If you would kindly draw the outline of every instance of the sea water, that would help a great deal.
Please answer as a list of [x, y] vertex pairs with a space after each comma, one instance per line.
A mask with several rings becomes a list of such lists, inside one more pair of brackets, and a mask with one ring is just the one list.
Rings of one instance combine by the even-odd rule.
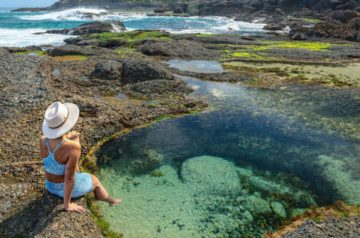
[[[110, 223], [110, 229], [123, 233], [125, 237], [260, 237], [265, 233], [276, 229], [286, 220], [301, 214], [311, 206], [330, 204], [338, 199], [354, 204], [360, 204], [360, 176], [359, 136], [358, 129], [360, 114], [359, 90], [343, 89], [330, 89], [321, 87], [294, 85], [275, 90], [262, 90], [247, 88], [237, 84], [201, 81], [190, 77], [176, 76], [195, 89], [194, 95], [205, 97], [210, 101], [213, 110], [200, 114], [165, 120], [143, 129], [138, 129], [103, 146], [97, 155], [100, 168], [99, 175], [104, 184], [114, 196], [123, 198], [123, 203], [114, 208], [102, 204], [101, 209], [104, 219]], [[354, 133], [345, 133], [344, 127], [353, 128]]]
[[[162, 16], [149, 16], [145, 13], [127, 12], [111, 12], [103, 9], [83, 8], [77, 8], [60, 11], [52, 12], [12, 12], [9, 10], [0, 10], [0, 46], [22, 46], [48, 44], [62, 44], [64, 39], [70, 36], [51, 34], [33, 34], [43, 32], [50, 29], [56, 29], [71, 28], [90, 21], [118, 20], [122, 21], [128, 30], [147, 29], [165, 30], [175, 33], [227, 33], [258, 34], [262, 32], [263, 24], [250, 23], [238, 21], [223, 17], [184, 17]], [[92, 14], [91, 20], [88, 14]]]

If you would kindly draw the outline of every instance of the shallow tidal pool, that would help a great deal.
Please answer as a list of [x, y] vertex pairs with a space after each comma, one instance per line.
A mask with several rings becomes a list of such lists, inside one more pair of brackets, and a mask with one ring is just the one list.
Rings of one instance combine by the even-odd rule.
[[203, 81], [188, 77], [178, 76], [195, 89], [194, 95], [198, 94], [207, 97], [214, 108], [209, 112], [161, 121], [146, 128], [139, 129], [106, 144], [97, 153], [98, 163], [100, 167], [99, 176], [111, 194], [123, 198], [123, 203], [113, 209], [100, 203], [104, 219], [110, 223], [110, 229], [123, 234], [125, 238], [139, 237], [260, 237], [266, 232], [275, 230], [287, 220], [302, 213], [311, 206], [330, 204], [338, 199], [354, 204], [360, 204], [360, 160], [359, 153], [360, 91], [345, 89], [334, 89], [312, 86], [299, 86], [295, 85], [271, 90], [246, 88], [236, 84]]

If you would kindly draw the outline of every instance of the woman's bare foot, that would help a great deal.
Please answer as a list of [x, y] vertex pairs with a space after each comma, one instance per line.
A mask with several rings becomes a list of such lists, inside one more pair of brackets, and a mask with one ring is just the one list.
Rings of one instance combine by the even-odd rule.
[[108, 197], [107, 202], [108, 200], [109, 206], [114, 206], [122, 202], [122, 199], [118, 198], [116, 198]]

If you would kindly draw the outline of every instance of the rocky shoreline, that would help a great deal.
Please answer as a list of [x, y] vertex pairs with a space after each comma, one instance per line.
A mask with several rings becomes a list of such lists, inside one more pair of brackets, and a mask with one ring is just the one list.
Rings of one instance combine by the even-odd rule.
[[[208, 104], [200, 98], [194, 98], [190, 94], [193, 90], [175, 76], [179, 74], [193, 76], [204, 80], [223, 81], [240, 83], [248, 87], [256, 87], [266, 90], [279, 90], [289, 84], [305, 84], [358, 90], [360, 83], [358, 75], [348, 74], [344, 71], [359, 72], [360, 44], [345, 42], [289, 41], [287, 37], [269, 36], [265, 39], [260, 39], [235, 35], [184, 34], [176, 35], [161, 31], [133, 31], [116, 33], [108, 32], [81, 36], [66, 40], [67, 44], [59, 47], [0, 48], [0, 57], [5, 60], [0, 61], [0, 86], [2, 90], [0, 104], [2, 109], [0, 113], [2, 137], [0, 141], [0, 159], [4, 162], [0, 167], [1, 191], [0, 204], [0, 237], [101, 237], [105, 234], [96, 224], [90, 212], [83, 214], [67, 213], [61, 210], [61, 200], [45, 192], [43, 187], [44, 177], [41, 161], [38, 157], [38, 140], [41, 134], [40, 126], [43, 118], [43, 111], [50, 102], [57, 100], [74, 102], [80, 106], [81, 118], [75, 129], [81, 131], [82, 155], [86, 156], [99, 141], [117, 133], [144, 125], [170, 115], [181, 115], [206, 109]], [[227, 71], [211, 74], [188, 72], [170, 68], [165, 62], [171, 59], [198, 60], [214, 60], [222, 63]], [[337, 125], [330, 129], [357, 140], [357, 132], [346, 126]], [[338, 67], [339, 74], [333, 72], [325, 73], [332, 67]], [[298, 234], [304, 234], [302, 229], [311, 230], [303, 226], [298, 230]], [[338, 223], [346, 225], [347, 220], [340, 218]], [[80, 204], [85, 204], [85, 199], [79, 199]], [[311, 71], [319, 70], [315, 75]]]

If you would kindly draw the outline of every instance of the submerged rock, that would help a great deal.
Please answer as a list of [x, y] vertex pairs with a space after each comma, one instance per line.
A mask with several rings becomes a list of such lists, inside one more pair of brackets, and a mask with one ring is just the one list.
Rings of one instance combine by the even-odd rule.
[[170, 71], [166, 69], [164, 65], [160, 63], [141, 58], [131, 58], [124, 61], [122, 72], [123, 83], [133, 83], [157, 79], [165, 79], [170, 80], [175, 79], [173, 75]]
[[125, 27], [121, 21], [108, 21], [104, 22], [96, 21], [98, 22], [85, 23], [77, 27], [69, 29], [53, 30], [49, 30], [45, 33], [56, 34], [77, 35], [84, 35], [96, 33], [113, 32], [117, 32], [126, 31]]
[[251, 195], [246, 198], [245, 207], [256, 214], [261, 214], [270, 213], [271, 211], [271, 209], [268, 202], [262, 198], [254, 195]]
[[285, 209], [283, 205], [279, 202], [274, 201], [276, 202], [271, 202], [270, 207], [271, 205], [271, 208], [275, 214], [284, 219], [287, 217], [287, 214]]
[[200, 156], [198, 157], [190, 158], [184, 162], [182, 166], [181, 173], [184, 183], [189, 185], [193, 187], [196, 192], [202, 192], [212, 194], [217, 194], [221, 195], [228, 194], [234, 194], [238, 193], [241, 189], [239, 177], [238, 177], [235, 165], [233, 163], [218, 157], [208, 156]]

